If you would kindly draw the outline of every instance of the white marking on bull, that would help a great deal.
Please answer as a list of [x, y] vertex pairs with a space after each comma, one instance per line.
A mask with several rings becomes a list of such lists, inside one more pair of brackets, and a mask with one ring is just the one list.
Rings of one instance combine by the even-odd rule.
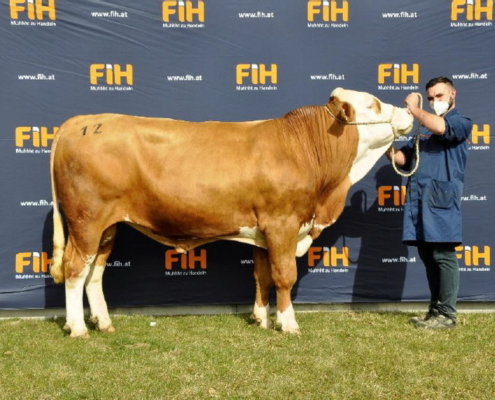
[[295, 313], [293, 307], [291, 302], [284, 312], [277, 311], [277, 324], [281, 325], [281, 330], [285, 332], [294, 333], [299, 333], [299, 326], [295, 318]]
[[314, 216], [312, 220], [308, 222], [303, 224], [300, 229], [298, 233], [298, 238], [301, 239], [307, 236], [307, 235], [314, 225]]
[[263, 328], [268, 329], [272, 327], [272, 323], [270, 319], [270, 309], [269, 304], [263, 307], [258, 306], [256, 302], [255, 303], [253, 308], [253, 312], [251, 318], [255, 320], [257, 325]]
[[95, 254], [93, 255], [87, 255], [82, 257], [83, 262], [84, 260], [85, 267], [88, 267], [92, 265], [95, 260], [97, 255]]
[[110, 242], [112, 241], [113, 237], [114, 236], [109, 236], [103, 239], [102, 240], [100, 244], [101, 248], [102, 247], [106, 245]]
[[133, 222], [127, 213], [123, 218], [123, 221], [131, 223], [133, 223]]
[[296, 256], [299, 257], [303, 256], [307, 252], [313, 241], [313, 239], [308, 235], [307, 234], [304, 238], [298, 241], [296, 251]]
[[239, 230], [239, 234], [234, 236], [230, 236], [220, 237], [220, 239], [236, 241], [263, 248], [267, 249], [266, 239], [263, 233], [259, 229], [258, 227], [240, 227]]
[[[241, 227], [239, 230], [239, 234], [235, 236], [222, 237], [222, 239], [236, 241], [267, 249], [266, 239], [263, 233], [259, 229], [258, 227]], [[298, 241], [296, 253], [296, 256], [300, 257], [306, 253], [312, 243], [312, 239], [308, 234], [314, 225], [314, 217], [312, 220], [302, 225], [298, 233]]]

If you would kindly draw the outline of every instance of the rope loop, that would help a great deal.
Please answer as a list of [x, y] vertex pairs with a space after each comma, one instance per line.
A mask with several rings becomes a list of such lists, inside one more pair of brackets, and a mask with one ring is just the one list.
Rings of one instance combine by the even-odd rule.
[[[414, 145], [415, 156], [416, 162], [414, 167], [408, 172], [403, 172], [396, 166], [394, 157], [395, 153], [394, 147], [392, 145], [391, 158], [391, 163], [395, 172], [399, 175], [403, 177], [409, 177], [416, 173], [419, 167], [420, 157], [419, 145], [420, 141], [420, 130], [421, 124], [418, 124], [416, 132], [415, 144]], [[423, 98], [421, 93], [416, 93], [420, 100], [420, 108], [423, 109]]]

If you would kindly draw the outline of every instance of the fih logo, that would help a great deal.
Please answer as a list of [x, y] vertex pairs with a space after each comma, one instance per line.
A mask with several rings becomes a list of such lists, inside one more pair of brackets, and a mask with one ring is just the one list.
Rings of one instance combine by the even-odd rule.
[[308, 267], [314, 268], [321, 260], [321, 265], [325, 267], [338, 267], [339, 265], [345, 267], [349, 267], [349, 248], [344, 246], [340, 251], [337, 247], [310, 247], [308, 251]]
[[347, 0], [338, 1], [334, 0], [308, 0], [307, 5], [307, 21], [314, 22], [316, 18], [318, 21], [329, 22], [349, 22], [349, 4]]
[[162, 18], [165, 23], [175, 22], [186, 23], [201, 22], [205, 22], [205, 5], [203, 0], [192, 1], [190, 0], [166, 0], [162, 2]]
[[90, 64], [90, 81], [91, 85], [122, 85], [125, 79], [126, 85], [133, 85], [133, 68], [132, 64], [126, 64], [124, 68], [119, 64]]
[[278, 78], [278, 65], [273, 63], [268, 66], [265, 64], [236, 64], [236, 90], [277, 90]]
[[[207, 249], [200, 249], [197, 251], [191, 250], [186, 253], [179, 253], [175, 250], [169, 250], [165, 251], [164, 262], [164, 266], [166, 271], [166, 275], [202, 275], [206, 274], [207, 264]], [[177, 267], [181, 267], [179, 271]]]
[[406, 194], [406, 186], [402, 185], [403, 186], [389, 186], [385, 185], [378, 187], [378, 206], [382, 207], [386, 205], [403, 206], [405, 202]]
[[493, 0], [451, 0], [451, 21], [458, 21], [459, 17], [463, 17], [464, 20], [472, 22], [477, 21], [489, 21], [493, 20]]
[[486, 245], [484, 246], [459, 246], [455, 248], [457, 252], [456, 256], [459, 260], [463, 261], [465, 266], [469, 267], [474, 266], [480, 266], [482, 261], [484, 266], [491, 266], [491, 247]]
[[482, 129], [481, 131], [478, 124], [473, 124], [473, 128], [471, 134], [471, 142], [476, 145], [481, 144], [480, 140], [485, 145], [489, 145], [490, 143], [490, 125], [488, 124], [483, 124]]
[[17, 148], [21, 149], [27, 146], [38, 148], [49, 148], [53, 139], [58, 131], [58, 127], [54, 127], [50, 129], [47, 127], [31, 127], [21, 126], [15, 128], [15, 143]]
[[48, 254], [45, 252], [40, 253], [38, 252], [21, 252], [16, 254], [15, 259], [15, 270], [16, 274], [47, 274], [52, 260], [48, 258]]
[[410, 64], [384, 63], [378, 66], [378, 84], [386, 84], [419, 84], [420, 67], [418, 63]]
[[56, 20], [56, 15], [55, 0], [10, 0], [10, 16], [12, 20], [17, 20], [21, 18], [25, 15], [28, 20], [35, 21], [42, 21], [47, 17], [52, 21]]

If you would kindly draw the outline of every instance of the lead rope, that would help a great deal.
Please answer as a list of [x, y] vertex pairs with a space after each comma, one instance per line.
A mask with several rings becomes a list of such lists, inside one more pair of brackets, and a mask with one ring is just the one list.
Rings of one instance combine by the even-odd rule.
[[[416, 172], [419, 167], [420, 157], [419, 147], [420, 139], [420, 128], [422, 125], [418, 123], [415, 142], [414, 146], [415, 156], [416, 162], [414, 167], [411, 171], [407, 172], [403, 172], [396, 166], [394, 157], [395, 153], [394, 147], [392, 145], [391, 158], [391, 163], [395, 172], [399, 175], [403, 177], [408, 177], [412, 176]], [[420, 100], [420, 108], [423, 109], [423, 98], [421, 93], [416, 93]]]

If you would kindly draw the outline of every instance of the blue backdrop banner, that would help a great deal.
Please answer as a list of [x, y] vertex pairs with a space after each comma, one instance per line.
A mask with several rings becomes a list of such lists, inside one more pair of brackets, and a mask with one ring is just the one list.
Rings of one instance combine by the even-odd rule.
[[[464, 243], [456, 249], [461, 269], [460, 301], [495, 301], [495, 272], [491, 267], [491, 250], [495, 245], [493, 232], [495, 179], [490, 170], [495, 80], [493, 0], [450, 0], [430, 2], [407, 0], [164, 0], [133, 1], [57, 0], [4, 0], [0, 6], [0, 188], [0, 309], [44, 309], [64, 306], [64, 286], [54, 284], [48, 272], [52, 249], [52, 206], [49, 171], [51, 141], [62, 122], [73, 115], [109, 112], [197, 121], [208, 120], [237, 121], [276, 118], [299, 106], [325, 103], [333, 89], [340, 87], [369, 92], [386, 102], [402, 106], [408, 92], [424, 92], [424, 84], [432, 77], [448, 75], [457, 87], [457, 107], [474, 121], [463, 202]], [[299, 278], [293, 294], [295, 303], [427, 301], [429, 297], [424, 268], [414, 248], [402, 245], [401, 236], [405, 180], [395, 173], [384, 156], [364, 179], [351, 188], [344, 213], [333, 227], [327, 228], [298, 263]], [[242, 304], [254, 301], [252, 248], [235, 242], [216, 242], [181, 255], [122, 224], [104, 279], [104, 289], [110, 307], [182, 304]]]

